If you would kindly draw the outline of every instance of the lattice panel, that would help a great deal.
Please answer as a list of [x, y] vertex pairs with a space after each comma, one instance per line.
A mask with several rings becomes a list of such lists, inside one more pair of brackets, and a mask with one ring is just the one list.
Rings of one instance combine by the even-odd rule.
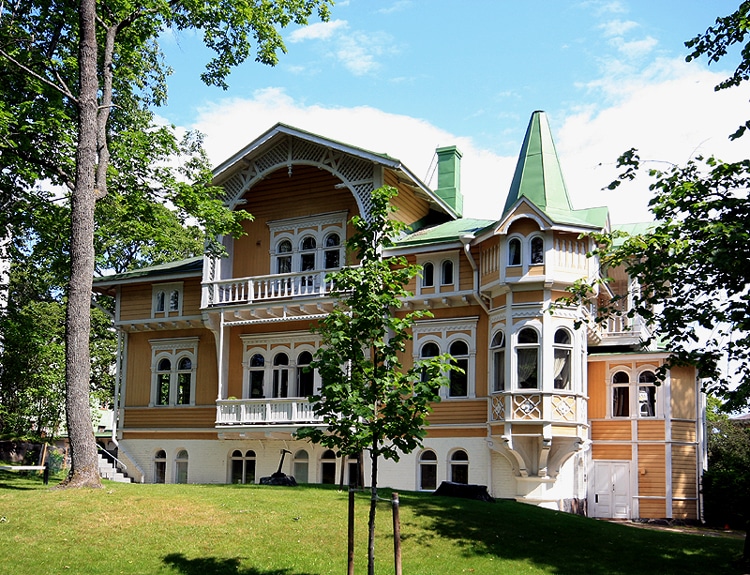
[[551, 400], [552, 408], [552, 415], [554, 420], [574, 422], [576, 419], [576, 399], [571, 396], [552, 396]]
[[542, 399], [540, 395], [518, 396], [519, 395], [513, 397], [513, 413], [514, 419], [531, 420], [541, 419], [542, 411]]
[[493, 421], [500, 421], [505, 419], [505, 397], [496, 395], [492, 397], [491, 409], [492, 407], [491, 417]]

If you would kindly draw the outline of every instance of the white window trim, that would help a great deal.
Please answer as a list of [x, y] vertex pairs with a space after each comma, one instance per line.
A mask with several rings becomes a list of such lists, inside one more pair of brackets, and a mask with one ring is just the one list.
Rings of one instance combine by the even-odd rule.
[[[152, 284], [152, 309], [151, 318], [164, 317], [182, 317], [183, 304], [184, 282], [169, 282], [171, 283]], [[177, 309], [170, 309], [171, 294], [177, 291], [178, 302]], [[164, 310], [158, 310], [158, 301], [160, 293], [164, 294]]]
[[329, 234], [334, 233], [338, 234], [340, 240], [339, 251], [339, 265], [343, 265], [345, 261], [346, 225], [348, 211], [321, 213], [307, 217], [297, 217], [267, 222], [270, 232], [271, 275], [277, 275], [277, 259], [280, 255], [277, 251], [277, 247], [282, 240], [288, 239], [292, 246], [292, 251], [284, 254], [291, 256], [291, 273], [301, 273], [301, 253], [311, 253], [313, 250], [302, 252], [301, 247], [301, 241], [308, 236], [314, 237], [316, 242], [315, 255], [315, 268], [309, 272], [316, 272], [325, 271], [325, 252], [334, 249], [325, 247], [325, 239]]
[[[417, 287], [417, 293], [421, 296], [423, 288], [431, 290], [430, 295], [445, 293], [459, 290], [459, 254], [453, 250], [420, 255], [417, 256], [416, 263], [422, 267], [429, 262], [433, 265], [433, 283], [430, 285], [424, 285], [422, 276], [418, 276]], [[451, 261], [453, 269], [453, 278], [451, 283], [443, 283], [443, 264]]]
[[[510, 388], [512, 391], [525, 393], [540, 392], [544, 391], [544, 336], [543, 325], [537, 320], [532, 320], [519, 323], [514, 325], [509, 339], [506, 332], [506, 350], [510, 344], [510, 371], [511, 383]], [[521, 331], [526, 328], [530, 328], [536, 331], [538, 337], [537, 348], [537, 387], [533, 388], [523, 388], [519, 387], [518, 374], [518, 361], [517, 350], [519, 349], [518, 338]], [[528, 344], [530, 348], [532, 344]]]
[[[179, 407], [194, 406], [197, 383], [197, 361], [199, 337], [187, 337], [185, 338], [169, 338], [148, 340], [152, 350], [151, 371], [151, 378], [150, 407]], [[179, 361], [186, 357], [191, 360], [191, 374], [190, 399], [188, 404], [177, 404], [178, 368]], [[158, 365], [161, 360], [166, 358], [171, 362], [169, 399], [166, 405], [158, 405]]]

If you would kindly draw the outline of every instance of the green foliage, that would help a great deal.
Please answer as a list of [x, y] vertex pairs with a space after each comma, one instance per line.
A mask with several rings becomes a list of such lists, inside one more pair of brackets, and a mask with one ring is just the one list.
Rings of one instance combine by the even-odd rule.
[[316, 328], [323, 341], [311, 367], [319, 371], [323, 383], [319, 394], [312, 397], [314, 411], [323, 418], [326, 428], [304, 428], [297, 435], [336, 449], [338, 454], [355, 455], [368, 449], [372, 457], [398, 460], [401, 453], [409, 453], [421, 444], [431, 402], [439, 401], [439, 387], [447, 382], [441, 370], [446, 369], [446, 357], [418, 361], [408, 369], [403, 368], [400, 357], [404, 353], [413, 322], [429, 314], [419, 311], [397, 314], [403, 298], [409, 295], [404, 286], [420, 271], [418, 266], [408, 265], [404, 258], [383, 259], [380, 255], [402, 228], [402, 224], [389, 218], [392, 208], [389, 202], [396, 192], [394, 188], [384, 187], [373, 192], [370, 219], [355, 216], [351, 222], [357, 232], [347, 241], [348, 252], [356, 258], [357, 265], [351, 265], [328, 275], [335, 288], [333, 295], [339, 300], [336, 307]]

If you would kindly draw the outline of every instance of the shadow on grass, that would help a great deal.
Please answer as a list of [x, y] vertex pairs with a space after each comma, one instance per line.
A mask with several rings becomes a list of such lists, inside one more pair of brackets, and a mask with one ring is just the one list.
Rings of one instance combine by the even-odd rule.
[[[742, 541], [639, 529], [544, 509], [509, 501], [498, 501], [493, 504], [417, 494], [409, 495], [404, 493], [401, 497], [401, 506], [411, 505], [424, 529], [415, 529], [413, 544], [429, 547], [433, 536], [452, 540], [465, 557], [488, 556], [511, 560], [524, 560], [555, 573], [586, 573], [590, 575], [661, 575], [665, 573], [678, 573], [682, 575], [711, 573], [738, 574], [743, 572], [733, 560], [742, 554]], [[407, 525], [401, 527], [405, 546], [409, 538]]]
[[43, 484], [41, 476], [33, 476], [29, 475], [29, 472], [13, 472], [2, 470], [0, 470], [0, 489], [17, 490], [32, 490], [48, 487]]
[[190, 559], [179, 553], [166, 555], [161, 562], [174, 569], [179, 573], [183, 575], [300, 575], [313, 575], [309, 573], [293, 573], [287, 569], [260, 570], [255, 568], [241, 569], [241, 562], [240, 558], [229, 558], [203, 557]]

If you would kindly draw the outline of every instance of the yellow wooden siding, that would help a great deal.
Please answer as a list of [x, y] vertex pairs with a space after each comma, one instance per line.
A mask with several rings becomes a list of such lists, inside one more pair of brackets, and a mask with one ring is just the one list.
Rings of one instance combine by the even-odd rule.
[[487, 403], [483, 400], [445, 400], [433, 406], [433, 411], [429, 416], [429, 420], [430, 424], [461, 424], [484, 423], [487, 421]]
[[393, 204], [397, 209], [393, 217], [410, 225], [411, 224], [425, 217], [429, 212], [429, 204], [425, 200], [418, 197], [406, 187], [400, 184], [397, 175], [390, 171], [386, 171], [384, 180], [386, 185], [394, 187], [398, 189], [398, 194], [393, 201]]
[[[533, 220], [529, 218], [521, 218], [512, 223], [508, 230], [508, 235], [516, 233], [526, 236], [539, 231], [539, 225]], [[516, 214], [534, 214], [529, 209], [524, 206]]]
[[638, 493], [642, 496], [666, 496], [666, 449], [664, 445], [650, 445], [640, 444], [638, 448]]
[[672, 505], [672, 517], [676, 519], [691, 520], [698, 520], [697, 504], [697, 500], [673, 500]]
[[152, 284], [123, 285], [121, 289], [120, 306], [120, 320], [125, 321], [151, 318], [152, 312]]
[[492, 304], [494, 308], [498, 308], [506, 306], [507, 300], [507, 296], [504, 294], [493, 298], [492, 303]]
[[485, 284], [499, 279], [500, 244], [500, 240], [498, 236], [493, 237], [481, 243], [478, 257], [475, 255], [479, 264], [481, 275], [481, 283]]
[[486, 429], [482, 428], [457, 428], [453, 427], [449, 428], [445, 428], [427, 427], [427, 437], [432, 438], [463, 438], [486, 437]]
[[678, 498], [693, 498], [697, 497], [696, 479], [697, 455], [695, 446], [672, 445], [672, 481], [673, 497]]
[[608, 443], [604, 444], [600, 443], [594, 443], [592, 446], [592, 459], [597, 460], [632, 460], [632, 446], [629, 444], [622, 444]]
[[542, 302], [544, 298], [542, 291], [513, 291], [513, 302], [518, 304], [531, 303]]
[[545, 269], [544, 265], [530, 265], [528, 271], [528, 275], [531, 276], [535, 277], [544, 276], [545, 274]]
[[606, 362], [588, 362], [588, 392], [589, 396], [588, 407], [588, 417], [592, 419], [600, 419], [606, 417], [608, 400], [606, 376]]
[[631, 422], [629, 419], [620, 421], [591, 421], [591, 436], [594, 441], [602, 440], [613, 441], [631, 440]]
[[670, 370], [671, 396], [671, 403], [672, 417], [679, 419], [695, 419], [697, 411], [697, 393], [695, 379], [695, 369], [692, 367], [675, 367]]
[[665, 420], [639, 420], [637, 424], [638, 441], [664, 441], [666, 437], [665, 430]]
[[124, 428], [152, 428], [156, 429], [163, 428], [215, 428], [216, 412], [216, 407], [195, 408], [191, 407], [154, 407], [152, 408], [125, 408]]
[[182, 431], [173, 432], [155, 431], [123, 431], [123, 439], [162, 440], [179, 440], [183, 441], [190, 440], [213, 440], [217, 439], [217, 432], [212, 430], [204, 431], [192, 431], [188, 432]]
[[461, 255], [459, 261], [458, 278], [459, 282], [457, 287], [459, 291], [466, 290], [474, 290], [474, 275], [472, 267], [467, 258], [463, 255]]
[[183, 290], [183, 297], [182, 316], [196, 316], [201, 314], [201, 278], [188, 278], [184, 283]]
[[676, 442], [693, 443], [697, 441], [696, 423], [693, 421], [672, 421], [672, 440]]
[[[356, 201], [349, 190], [334, 188], [340, 181], [326, 171], [311, 166], [294, 166], [291, 177], [285, 167], [270, 174], [246, 193], [243, 199], [248, 202], [240, 207], [254, 215], [254, 220], [243, 224], [247, 235], [237, 239], [234, 244], [233, 277], [244, 277], [271, 274], [271, 253], [269, 221], [298, 217], [309, 217], [320, 213], [337, 212], [346, 212], [346, 221], [358, 212]], [[348, 226], [347, 237], [351, 237], [352, 231]]]
[[665, 518], [667, 514], [666, 511], [666, 499], [641, 499], [639, 502], [639, 518], [652, 519]]

